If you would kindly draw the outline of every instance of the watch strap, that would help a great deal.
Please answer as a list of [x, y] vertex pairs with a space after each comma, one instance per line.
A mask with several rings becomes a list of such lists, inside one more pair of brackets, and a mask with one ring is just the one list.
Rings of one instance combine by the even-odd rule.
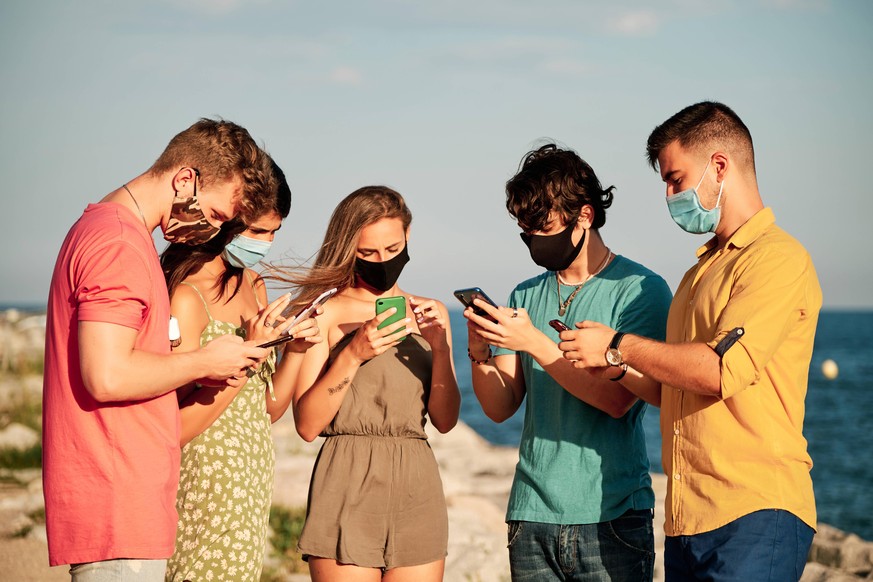
[[623, 338], [626, 334], [623, 332], [616, 332], [611, 341], [609, 345], [609, 349], [618, 349], [619, 345]]

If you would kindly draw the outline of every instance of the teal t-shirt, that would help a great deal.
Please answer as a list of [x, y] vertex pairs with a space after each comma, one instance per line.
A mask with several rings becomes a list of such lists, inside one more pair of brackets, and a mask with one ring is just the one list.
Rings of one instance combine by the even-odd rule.
[[[622, 418], [616, 419], [569, 394], [527, 353], [519, 351], [526, 389], [526, 410], [519, 450], [519, 458], [508, 504], [507, 521], [517, 520], [557, 524], [591, 524], [615, 519], [630, 509], [652, 509], [654, 505], [642, 420], [647, 405], [639, 400]], [[555, 272], [548, 272], [520, 283], [510, 295], [509, 306], [526, 309], [534, 325], [557, 342], [559, 336], [547, 323], [552, 319], [561, 319], [572, 328], [577, 321], [594, 320], [617, 330], [663, 340], [672, 293], [662, 278], [641, 265], [618, 255], [606, 268], [582, 287], [562, 318], [559, 314]], [[561, 301], [566, 300], [575, 287], [561, 284]], [[495, 355], [517, 354], [511, 350], [497, 349]]]

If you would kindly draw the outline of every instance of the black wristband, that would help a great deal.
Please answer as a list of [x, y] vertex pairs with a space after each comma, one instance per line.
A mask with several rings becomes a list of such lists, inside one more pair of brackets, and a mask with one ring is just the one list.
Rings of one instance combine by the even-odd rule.
[[615, 381], [616, 382], [621, 380], [625, 375], [627, 373], [628, 367], [627, 363], [623, 363], [621, 366], [621, 373], [616, 377], [608, 379], [611, 381]]

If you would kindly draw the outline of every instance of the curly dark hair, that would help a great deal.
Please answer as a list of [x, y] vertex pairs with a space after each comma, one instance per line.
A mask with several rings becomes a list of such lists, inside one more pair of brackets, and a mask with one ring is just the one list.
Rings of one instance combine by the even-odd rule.
[[592, 228], [597, 229], [605, 225], [606, 209], [612, 205], [614, 185], [604, 189], [592, 168], [576, 152], [559, 148], [555, 143], [549, 143], [527, 153], [522, 160], [517, 173], [506, 184], [506, 208], [525, 231], [544, 230], [549, 220], [550, 213], [555, 212], [566, 225], [578, 218], [584, 205], [590, 205], [594, 212]]

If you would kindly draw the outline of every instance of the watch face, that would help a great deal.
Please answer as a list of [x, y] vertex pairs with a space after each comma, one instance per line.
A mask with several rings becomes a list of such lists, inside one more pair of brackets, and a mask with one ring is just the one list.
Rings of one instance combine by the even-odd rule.
[[622, 358], [621, 354], [619, 350], [615, 348], [611, 348], [606, 351], [605, 357], [607, 362], [610, 366], [618, 366], [622, 364]]

